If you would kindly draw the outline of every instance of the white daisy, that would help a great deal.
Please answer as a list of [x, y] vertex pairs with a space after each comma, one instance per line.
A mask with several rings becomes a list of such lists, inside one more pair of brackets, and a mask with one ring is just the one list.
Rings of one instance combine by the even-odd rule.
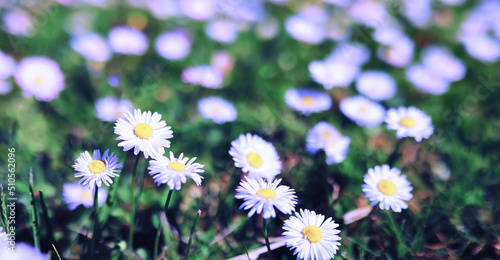
[[286, 231], [282, 234], [285, 238], [285, 245], [292, 250], [294, 249], [294, 255], [297, 255], [297, 259], [314, 260], [328, 260], [334, 257], [338, 249], [339, 249], [341, 237], [337, 235], [341, 232], [336, 228], [339, 226], [331, 217], [325, 220], [325, 216], [321, 214], [317, 214], [313, 211], [300, 209], [300, 212], [298, 212], [287, 220], [285, 220], [283, 228]]
[[100, 188], [103, 182], [108, 186], [113, 183], [111, 177], [116, 177], [120, 175], [116, 174], [122, 171], [119, 169], [123, 167], [123, 163], [118, 163], [118, 157], [113, 153], [109, 154], [109, 149], [104, 152], [102, 156], [101, 155], [100, 150], [97, 149], [93, 151], [92, 157], [88, 151], [83, 152], [75, 161], [75, 163], [72, 167], [78, 172], [73, 177], [83, 177], [79, 182], [79, 184], [86, 185], [88, 184], [90, 189], [93, 190], [96, 185]]
[[[72, 184], [68, 183], [63, 185], [63, 199], [68, 206], [69, 209], [72, 210], [76, 209], [79, 205], [83, 205], [88, 208], [93, 206], [94, 200], [94, 193], [88, 189], [79, 184]], [[106, 200], [108, 195], [107, 191], [103, 188], [98, 188], [98, 203], [99, 207], [103, 205]]]
[[150, 174], [159, 187], [160, 184], [167, 184], [171, 190], [175, 189], [180, 191], [181, 185], [185, 183], [188, 177], [192, 179], [198, 186], [201, 185], [203, 177], [198, 174], [205, 172], [202, 168], [205, 166], [198, 163], [194, 163], [197, 157], [193, 157], [190, 161], [188, 157], [184, 157], [182, 152], [178, 158], [175, 158], [173, 152], [170, 152], [170, 158], [160, 155], [149, 161], [149, 165], [148, 169]]
[[435, 71], [425, 66], [419, 65], [413, 65], [406, 70], [406, 75], [408, 80], [414, 84], [420, 91], [436, 95], [440, 95], [444, 93], [448, 90], [449, 86], [449, 82], [445, 80], [442, 76]]
[[[9, 241], [9, 237], [7, 233], [3, 231], [3, 227], [0, 226], [0, 252], [7, 250], [8, 245]], [[1, 257], [1, 252], [0, 255]]]
[[189, 83], [195, 85], [200, 85], [207, 88], [217, 89], [220, 88], [223, 82], [224, 78], [222, 71], [215, 67], [207, 65], [202, 65], [200, 66], [190, 67], [183, 70], [182, 74], [182, 78], [183, 82]]
[[400, 35], [402, 36], [391, 42], [386, 46], [380, 46], [377, 51], [378, 57], [385, 62], [394, 66], [399, 67], [405, 67], [412, 61], [415, 44], [411, 39], [404, 35]]
[[231, 142], [231, 147], [229, 153], [233, 158], [236, 167], [241, 168], [243, 172], [248, 172], [250, 178], [265, 178], [269, 181], [273, 180], [275, 176], [279, 174], [282, 166], [277, 151], [271, 143], [264, 140], [261, 137], [248, 133], [245, 135], [240, 135], [239, 138]]
[[339, 105], [340, 109], [344, 115], [354, 121], [361, 126], [373, 127], [379, 125], [384, 121], [385, 115], [385, 108], [381, 105], [375, 102], [369, 100], [361, 96], [355, 96], [353, 97], [349, 97], [342, 100]]
[[294, 190], [289, 188], [288, 186], [282, 185], [278, 186], [282, 179], [277, 179], [272, 182], [266, 182], [263, 178], [255, 179], [245, 177], [245, 180], [242, 180], [236, 191], [235, 198], [244, 200], [244, 203], [240, 207], [240, 209], [249, 210], [248, 217], [250, 217], [256, 213], [259, 214], [263, 213], [263, 218], [267, 219], [276, 217], [276, 212], [274, 208], [275, 207], [283, 213], [286, 214], [290, 214], [295, 210], [295, 206], [297, 203], [297, 197]]
[[444, 47], [440, 46], [432, 46], [424, 49], [422, 55], [422, 61], [425, 66], [439, 75], [448, 81], [457, 81], [462, 79], [465, 75], [466, 71], [466, 67], [460, 60], [456, 58], [452, 55], [451, 51]]
[[285, 22], [285, 27], [287, 31], [291, 36], [297, 40], [311, 44], [318, 44], [322, 42], [325, 38], [325, 34], [324, 25], [322, 24], [306, 18], [299, 15], [295, 15], [288, 18]]
[[333, 126], [328, 123], [322, 121], [322, 122], [317, 123], [314, 127], [310, 129], [307, 136], [306, 145], [306, 149], [310, 154], [314, 154], [320, 150], [326, 148], [327, 141], [330, 137], [341, 135], [339, 131], [336, 130]]
[[15, 63], [14, 59], [10, 56], [0, 51], [0, 79], [6, 79], [14, 72], [15, 68]]
[[288, 106], [301, 113], [305, 115], [308, 115], [312, 113], [324, 111], [330, 109], [331, 105], [331, 99], [329, 95], [323, 92], [315, 90], [309, 89], [288, 89], [285, 94], [285, 101]]
[[137, 155], [141, 150], [143, 153], [145, 158], [153, 157], [157, 155], [162, 155], [165, 153], [164, 148], [170, 148], [170, 141], [166, 140], [173, 137], [171, 127], [166, 124], [164, 120], [161, 120], [162, 115], [156, 112], [152, 114], [151, 111], [143, 112], [139, 109], [135, 109], [134, 111], [125, 113], [123, 118], [119, 118], [115, 124], [114, 131], [115, 134], [120, 135], [115, 140], [124, 140], [117, 145], [124, 148], [124, 152], [134, 148], [134, 154]]
[[327, 60], [325, 61], [314, 61], [309, 64], [309, 69], [311, 76], [315, 82], [317, 82], [323, 85], [326, 90], [330, 89], [333, 87], [348, 87], [359, 72], [359, 66], [355, 64], [333, 60]]
[[36, 57], [30, 57], [22, 59], [19, 63], [14, 74], [15, 79], [17, 83], [23, 91], [23, 95], [27, 97], [33, 96], [40, 101], [51, 101], [58, 97], [60, 91], [62, 91], [65, 87], [64, 76], [58, 64], [53, 60], [43, 57], [38, 56]]
[[340, 132], [336, 130], [333, 126], [325, 122], [319, 122], [310, 130], [309, 130], [306, 142], [306, 149], [310, 154], [314, 154], [323, 149], [327, 157], [326, 160], [327, 164], [339, 163], [343, 161], [348, 153], [350, 141], [349, 137], [342, 136]]
[[6, 11], [2, 16], [4, 24], [4, 30], [12, 34], [24, 36], [30, 36], [34, 34], [33, 24], [33, 20], [32, 16], [28, 13], [21, 9], [14, 9], [8, 10], [4, 10]]
[[179, 6], [180, 12], [187, 17], [194, 20], [203, 20], [201, 21], [209, 20], [214, 17], [217, 12], [217, 6], [216, 2], [203, 0], [184, 0], [178, 2]]
[[206, 26], [205, 31], [208, 37], [215, 41], [226, 44], [231, 43], [237, 38], [238, 34], [237, 25], [230, 20], [214, 20], [209, 22]]
[[387, 210], [391, 208], [394, 212], [400, 212], [404, 209], [408, 208], [406, 202], [412, 198], [411, 189], [412, 191], [411, 183], [407, 180], [405, 175], [401, 175], [400, 169], [394, 168], [391, 169], [388, 165], [383, 165], [381, 166], [375, 166], [374, 168], [370, 168], [364, 178], [363, 191], [368, 199], [372, 201], [371, 205], [373, 206], [380, 202], [379, 207], [383, 210]]
[[47, 254], [42, 253], [40, 252], [34, 247], [33, 246], [23, 242], [18, 242], [16, 241], [15, 245], [15, 249], [16, 250], [12, 251], [6, 248], [0, 248], [0, 259], [17, 260], [27, 260], [25, 259], [34, 260], [46, 260], [48, 259]]
[[389, 99], [393, 97], [396, 92], [396, 84], [393, 78], [388, 74], [384, 72], [380, 71], [366, 71], [358, 76], [356, 83], [356, 87], [359, 92], [373, 100], [379, 101]]
[[198, 109], [203, 118], [211, 119], [213, 121], [218, 124], [221, 124], [226, 122], [230, 122], [234, 121], [237, 117], [237, 111], [235, 107], [229, 102], [221, 98], [217, 97], [206, 97], [208, 98], [203, 98], [199, 100], [198, 105]]
[[167, 59], [175, 60], [179, 60], [184, 58], [190, 53], [191, 49], [191, 42], [185, 32], [178, 30], [180, 31], [173, 31], [164, 33], [158, 37], [155, 43], [155, 47], [157, 52], [163, 57]]
[[70, 44], [72, 48], [86, 59], [97, 62], [103, 62], [109, 60], [111, 56], [111, 52], [109, 47], [105, 39], [99, 35], [94, 33], [89, 33], [85, 34], [78, 35], [73, 37]]
[[8, 81], [1, 79], [0, 80], [0, 95], [4, 95], [10, 92], [12, 88], [9, 81]]
[[326, 163], [329, 165], [342, 162], [346, 157], [347, 154], [349, 150], [350, 138], [341, 135], [337, 135], [327, 139], [325, 145], [324, 149], [326, 156]]
[[144, 54], [147, 50], [148, 46], [148, 40], [144, 33], [138, 30], [128, 27], [117, 27], [112, 29], [109, 33], [109, 43], [111, 48], [114, 52], [119, 53], [130, 55], [140, 55]]
[[114, 121], [118, 118], [121, 118], [127, 112], [131, 112], [134, 108], [131, 102], [125, 99], [117, 99], [113, 97], [106, 97], [99, 99], [96, 103], [96, 115], [100, 120], [105, 121]]
[[414, 107], [404, 108], [406, 107], [400, 107], [397, 109], [392, 108], [388, 110], [385, 120], [388, 129], [397, 130], [397, 138], [400, 139], [404, 137], [414, 137], [417, 142], [420, 142], [423, 138], [428, 139], [435, 129], [431, 123], [432, 119], [426, 114], [420, 110]]

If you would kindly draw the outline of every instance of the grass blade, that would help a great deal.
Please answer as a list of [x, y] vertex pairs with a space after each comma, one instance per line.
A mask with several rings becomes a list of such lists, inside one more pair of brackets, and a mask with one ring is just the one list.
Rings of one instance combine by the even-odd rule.
[[57, 249], [56, 248], [54, 244], [52, 244], [52, 246], [59, 260], [61, 260], [60, 254], [59, 254]]
[[31, 201], [31, 213], [32, 219], [31, 217], [33, 228], [33, 236], [35, 247], [37, 252], [40, 252], [40, 247], [38, 235], [39, 231], [38, 230], [39, 222], [37, 212], [37, 204], [35, 195], [33, 189], [33, 176], [32, 169], [30, 169], [29, 189], [30, 193]]
[[191, 229], [191, 230], [188, 242], [186, 253], [186, 258], [184, 259], [188, 260], [189, 258], [190, 251], [191, 247], [192, 239], [193, 234], [198, 221], [201, 213], [201, 210], [198, 210], [196, 218]]
[[39, 193], [42, 211], [43, 220], [47, 228], [50, 242], [53, 244], [55, 244], [55, 242], [53, 234], [53, 229], [51, 221], [49, 216], [48, 211], [43, 195], [43, 190], [40, 190]]

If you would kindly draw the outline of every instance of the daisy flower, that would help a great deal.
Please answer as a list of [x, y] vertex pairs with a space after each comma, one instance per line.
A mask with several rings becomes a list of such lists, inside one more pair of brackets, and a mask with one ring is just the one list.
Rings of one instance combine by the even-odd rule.
[[[3, 227], [0, 227], [0, 252], [4, 250], [8, 247], [9, 239], [9, 237], [7, 233], [3, 231]], [[0, 255], [1, 257], [1, 252]]]
[[342, 162], [346, 157], [347, 154], [349, 150], [350, 138], [341, 135], [337, 135], [327, 139], [325, 145], [324, 150], [327, 157], [326, 158], [326, 163], [329, 165]]
[[436, 95], [440, 95], [444, 93], [448, 90], [449, 86], [449, 82], [446, 80], [439, 74], [434, 70], [422, 65], [413, 65], [406, 70], [406, 75], [408, 80], [414, 84], [420, 91]]
[[295, 15], [288, 18], [285, 22], [285, 28], [290, 35], [295, 39], [304, 42], [315, 45], [321, 43], [324, 39], [326, 34], [324, 28], [323, 24], [316, 22], [306, 18], [299, 15]]
[[361, 126], [373, 127], [379, 125], [384, 121], [385, 115], [385, 108], [381, 105], [375, 102], [369, 100], [361, 96], [355, 96], [353, 97], [345, 98], [340, 102], [339, 107], [343, 114]]
[[400, 139], [404, 137], [414, 137], [417, 142], [420, 142], [423, 138], [428, 139], [435, 129], [431, 123], [432, 119], [426, 114], [420, 110], [414, 107], [404, 108], [406, 107], [400, 107], [397, 109], [392, 108], [388, 110], [385, 120], [388, 129], [397, 130], [397, 138]]
[[317, 214], [313, 211], [300, 209], [300, 211], [295, 216], [291, 216], [288, 220], [285, 220], [283, 228], [286, 231], [282, 234], [285, 238], [285, 245], [292, 250], [294, 249], [294, 255], [297, 255], [297, 259], [315, 260], [328, 260], [334, 257], [338, 249], [339, 249], [341, 237], [337, 235], [341, 232], [336, 228], [339, 226], [331, 217], [325, 220], [325, 216], [321, 214]]
[[226, 44], [231, 43], [237, 38], [238, 34], [238, 29], [236, 24], [230, 20], [214, 20], [209, 22], [206, 26], [205, 31], [208, 37], [215, 41]]
[[265, 178], [269, 181], [273, 180], [275, 176], [279, 174], [282, 166], [277, 151], [271, 143], [264, 140], [261, 137], [248, 133], [245, 135], [241, 134], [237, 139], [231, 142], [231, 147], [229, 153], [233, 158], [236, 167], [241, 168], [243, 172], [248, 172], [250, 178]]
[[134, 108], [131, 102], [125, 99], [117, 99], [113, 97], [107, 97], [99, 99], [96, 103], [96, 115], [100, 120], [105, 121], [114, 121], [119, 118], [123, 117], [123, 115], [127, 112], [133, 111]]
[[123, 167], [123, 163], [118, 163], [118, 157], [113, 153], [109, 154], [109, 149], [104, 152], [102, 156], [101, 155], [100, 150], [97, 149], [93, 151], [92, 157], [88, 151], [83, 152], [75, 161], [75, 163], [72, 167], [78, 172], [73, 177], [83, 177], [79, 182], [79, 184], [86, 185], [88, 184], [90, 189], [93, 190], [96, 185], [100, 188], [103, 182], [108, 186], [113, 183], [111, 177], [116, 177], [120, 175], [116, 174], [122, 171], [119, 169]]
[[194, 163], [197, 157], [193, 157], [190, 161], [188, 157], [184, 157], [182, 152], [178, 158], [175, 158], [173, 152], [170, 152], [170, 158], [163, 156], [158, 156], [149, 161], [149, 165], [148, 169], [150, 174], [159, 187], [160, 184], [167, 184], [171, 190], [175, 189], [180, 191], [181, 185], [185, 183], [188, 177], [192, 179], [198, 186], [201, 185], [203, 177], [198, 174], [205, 172], [202, 168], [205, 166], [198, 163]]
[[221, 87], [224, 77], [222, 71], [215, 67], [208, 65], [202, 65], [200, 66], [190, 67], [183, 70], [182, 74], [182, 78], [183, 82], [189, 83], [195, 85], [200, 85], [207, 88], [217, 89]]
[[388, 74], [384, 72], [378, 71], [366, 71], [358, 76], [356, 83], [356, 87], [359, 92], [364, 95], [373, 100], [379, 101], [389, 99], [393, 97], [396, 92], [396, 84], [393, 78]]
[[11, 34], [25, 36], [30, 36], [34, 34], [33, 25], [33, 20], [30, 14], [20, 9], [12, 9], [7, 11], [3, 14], [4, 30]]
[[182, 31], [173, 31], [171, 32], [167, 32], [159, 36], [156, 41], [155, 44], [156, 51], [163, 57], [167, 59], [175, 60], [179, 60], [184, 58], [190, 53], [191, 49], [191, 42], [187, 35]]
[[86, 34], [78, 35], [73, 37], [71, 41], [71, 47], [86, 59], [97, 62], [103, 62], [109, 60], [111, 56], [111, 52], [109, 47], [105, 39], [99, 35], [94, 33], [88, 33]]
[[119, 53], [130, 55], [141, 55], [145, 53], [148, 47], [148, 40], [144, 33], [138, 30], [128, 27], [117, 27], [112, 29], [109, 33], [109, 43], [111, 48], [114, 52]]
[[0, 51], [0, 79], [6, 79], [14, 72], [15, 68], [15, 63], [14, 59], [10, 56]]
[[450, 81], [458, 81], [462, 79], [465, 75], [466, 71], [466, 67], [460, 60], [456, 58], [452, 55], [451, 51], [444, 47], [440, 46], [432, 46], [424, 49], [422, 56], [422, 61], [424, 65], [431, 70], [442, 76], [445, 80]]
[[324, 111], [330, 109], [331, 105], [331, 99], [329, 95], [323, 92], [310, 89], [291, 89], [286, 91], [285, 96], [285, 101], [289, 107], [290, 107], [302, 114], [307, 115], [312, 113]]
[[198, 105], [198, 109], [203, 118], [211, 119], [213, 121], [218, 124], [221, 124], [226, 122], [230, 122], [234, 121], [237, 117], [237, 111], [233, 105], [229, 102], [221, 98], [217, 97], [208, 97], [199, 100]]
[[[93, 206], [94, 197], [93, 199], [94, 194], [83, 186], [79, 184], [72, 184], [68, 183], [63, 185], [63, 199], [68, 206], [69, 209], [72, 210], [76, 209], [79, 205], [83, 205], [88, 208]], [[98, 188], [98, 205], [101, 206], [105, 203], [108, 195], [107, 191], [103, 188]]]
[[309, 130], [307, 137], [306, 144], [306, 149], [310, 154], [314, 154], [320, 150], [325, 148], [328, 140], [333, 137], [340, 135], [340, 132], [336, 130], [333, 126], [323, 121], [316, 124], [313, 128]]
[[26, 97], [35, 96], [35, 98], [41, 101], [53, 101], [65, 87], [64, 76], [58, 64], [54, 60], [39, 56], [22, 59], [19, 63], [14, 74], [15, 79], [17, 83], [23, 91], [23, 95]]
[[22, 242], [16, 242], [15, 247], [15, 251], [12, 251], [7, 248], [0, 248], [0, 259], [19, 260], [24, 260], [28, 259], [31, 260], [47, 260], [47, 254], [40, 253], [37, 249], [30, 245], [26, 243]]
[[115, 134], [119, 135], [115, 140], [124, 140], [117, 145], [124, 148], [124, 152], [134, 148], [134, 154], [136, 155], [141, 151], [143, 152], [146, 159], [157, 155], [161, 155], [165, 153], [164, 148], [170, 148], [170, 141], [166, 140], [173, 137], [171, 127], [166, 124], [164, 120], [161, 120], [161, 115], [156, 112], [152, 114], [151, 111], [143, 112], [139, 109], [135, 109], [134, 111], [125, 113], [123, 118], [119, 118], [115, 124], [114, 131]]
[[181, 13], [190, 19], [195, 20], [204, 21], [209, 20], [215, 16], [217, 12], [217, 6], [215, 2], [203, 0], [184, 0], [179, 2], [179, 9]]
[[348, 87], [359, 72], [359, 65], [335, 60], [327, 60], [325, 61], [314, 61], [309, 64], [309, 71], [314, 81], [324, 86], [324, 88], [328, 90], [334, 87]]
[[234, 66], [234, 57], [229, 53], [225, 51], [217, 51], [212, 55], [211, 60], [211, 65], [216, 68], [220, 70], [223, 74], [227, 74], [232, 71], [232, 70]]
[[266, 182], [264, 179], [260, 178], [258, 180], [245, 177], [245, 180], [241, 181], [239, 186], [236, 190], [235, 198], [244, 200], [244, 203], [240, 207], [240, 209], [249, 210], [248, 217], [250, 217], [256, 213], [261, 214], [262, 212], [264, 219], [272, 218], [276, 218], [276, 212], [274, 208], [275, 207], [284, 214], [290, 214], [296, 209], [294, 209], [297, 202], [297, 197], [294, 190], [284, 185], [279, 185], [282, 179], [277, 179], [272, 182]]
[[381, 166], [375, 166], [374, 168], [370, 168], [364, 178], [365, 184], [362, 185], [363, 191], [368, 199], [373, 202], [370, 204], [373, 206], [380, 202], [379, 207], [383, 210], [389, 210], [390, 208], [395, 212], [400, 212], [404, 209], [408, 208], [406, 202], [412, 198], [411, 189], [412, 191], [411, 183], [407, 180], [405, 175], [401, 175], [400, 169], [394, 168], [391, 169], [388, 165], [383, 165]]

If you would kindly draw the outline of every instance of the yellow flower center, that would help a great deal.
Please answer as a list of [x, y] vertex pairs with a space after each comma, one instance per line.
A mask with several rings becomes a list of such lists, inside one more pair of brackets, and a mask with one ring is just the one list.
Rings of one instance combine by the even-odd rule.
[[303, 236], [308, 239], [310, 243], [316, 243], [320, 241], [322, 237], [322, 235], [321, 230], [317, 227], [313, 225], [307, 225], [302, 231]]
[[400, 125], [410, 128], [415, 126], [416, 124], [416, 123], [412, 118], [406, 117], [402, 119], [401, 119], [399, 123], [400, 123]]
[[43, 81], [42, 77], [38, 76], [35, 78], [35, 82], [40, 84], [40, 83], [44, 82]]
[[217, 107], [216, 107], [213, 109], [215, 113], [219, 113], [220, 111], [221, 110]]
[[256, 153], [252, 152], [247, 155], [247, 160], [248, 158], [249, 164], [253, 167], [258, 168], [263, 165], [263, 161], [260, 155]]
[[362, 108], [359, 110], [363, 113], [366, 113], [367, 111], [367, 109], [366, 108]]
[[396, 188], [395, 184], [388, 180], [383, 180], [379, 182], [377, 186], [378, 188], [383, 194], [388, 195], [394, 195], [396, 192]]
[[146, 139], [150, 137], [153, 133], [153, 130], [151, 126], [145, 123], [138, 123], [134, 129], [134, 134], [138, 137], [142, 139]]
[[186, 166], [183, 164], [179, 162], [172, 162], [167, 165], [173, 169], [173, 170], [177, 172], [182, 170], [186, 169]]
[[104, 161], [102, 160], [94, 160], [89, 163], [88, 167], [91, 173], [95, 174], [99, 174], [103, 172], [105, 169], [106, 165]]
[[89, 194], [87, 192], [83, 192], [85, 193], [82, 193], [80, 197], [82, 198], [80, 199], [88, 199], [89, 198]]
[[307, 106], [311, 106], [313, 103], [313, 99], [314, 101], [313, 97], [309, 96], [303, 96], [302, 99], [303, 103]]
[[273, 190], [269, 188], [263, 188], [265, 189], [260, 189], [257, 191], [257, 195], [261, 195], [263, 198], [267, 199], [276, 197], [276, 192]]
[[331, 133], [329, 132], [323, 132], [325, 133], [321, 134], [321, 136], [323, 139], [327, 139], [327, 138], [331, 137]]

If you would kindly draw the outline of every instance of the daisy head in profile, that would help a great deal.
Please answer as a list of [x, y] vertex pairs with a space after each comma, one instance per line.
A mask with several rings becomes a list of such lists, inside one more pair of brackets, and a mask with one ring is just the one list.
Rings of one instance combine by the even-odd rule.
[[245, 135], [240, 135], [239, 138], [233, 141], [229, 153], [233, 158], [236, 167], [241, 168], [243, 172], [248, 173], [250, 178], [265, 178], [269, 181], [272, 181], [276, 175], [280, 174], [282, 165], [277, 152], [273, 145], [269, 142], [264, 140], [259, 136], [248, 133]]
[[240, 207], [240, 209], [249, 210], [248, 217], [250, 217], [256, 213], [261, 214], [262, 212], [264, 219], [275, 218], [276, 214], [275, 208], [285, 214], [290, 214], [295, 210], [295, 206], [297, 203], [297, 197], [294, 190], [284, 185], [279, 185], [282, 179], [277, 179], [272, 182], [266, 182], [263, 178], [253, 179], [245, 177], [245, 180], [242, 180], [236, 191], [235, 198], [244, 200], [244, 203]]
[[302, 114], [307, 115], [318, 112], [324, 111], [330, 109], [331, 105], [331, 99], [329, 95], [321, 91], [314, 90], [310, 89], [291, 89], [286, 91], [285, 96], [285, 101], [288, 106]]
[[338, 249], [339, 249], [341, 237], [337, 235], [341, 232], [337, 228], [339, 225], [333, 221], [331, 217], [325, 220], [325, 216], [306, 209], [300, 209], [300, 212], [297, 212], [295, 216], [291, 216], [288, 220], [285, 220], [283, 228], [286, 231], [282, 234], [285, 238], [285, 245], [294, 251], [294, 255], [297, 255], [297, 259], [307, 259], [328, 260], [334, 257]]
[[192, 179], [198, 186], [201, 185], [203, 177], [199, 175], [204, 172], [203, 165], [199, 163], [195, 163], [196, 157], [191, 158], [191, 161], [181, 153], [177, 159], [172, 152], [170, 152], [170, 156], [166, 157], [161, 155], [156, 156], [153, 160], [150, 160], [148, 169], [150, 174], [159, 187], [160, 184], [167, 184], [171, 190], [175, 189], [180, 190], [182, 184], [186, 183], [188, 177]]
[[432, 119], [426, 114], [420, 110], [414, 107], [400, 107], [396, 109], [392, 108], [388, 110], [385, 120], [388, 129], [397, 130], [397, 138], [400, 139], [404, 137], [414, 137], [417, 142], [420, 142], [423, 138], [428, 139], [432, 134], [434, 130], [434, 126], [432, 124]]
[[372, 127], [376, 126], [380, 124], [384, 121], [385, 115], [385, 108], [380, 104], [370, 100], [361, 96], [355, 96], [343, 99], [340, 103], [340, 109], [344, 115], [353, 121], [360, 126]]
[[[79, 184], [73, 183], [68, 183], [63, 185], [63, 198], [69, 209], [72, 210], [76, 209], [80, 204], [88, 208], [92, 207], [94, 202], [94, 197], [93, 199], [94, 194], [88, 189]], [[108, 193], [104, 188], [98, 188], [98, 205], [101, 206], [105, 203]]]
[[108, 186], [113, 183], [112, 178], [119, 176], [117, 173], [121, 172], [121, 168], [123, 167], [123, 163], [118, 163], [118, 157], [113, 153], [109, 153], [109, 149], [104, 152], [101, 157], [101, 150], [95, 149], [92, 156], [88, 151], [83, 152], [75, 161], [75, 163], [72, 167], [78, 172], [73, 176], [77, 178], [84, 177], [79, 180], [79, 184], [85, 185], [89, 185], [89, 188], [93, 190], [96, 186], [101, 188], [102, 182]]
[[395, 168], [391, 168], [387, 165], [383, 165], [381, 166], [376, 166], [368, 170], [368, 172], [364, 177], [365, 184], [362, 185], [363, 191], [368, 199], [372, 202], [372, 206], [379, 204], [380, 209], [385, 210], [391, 209], [395, 212], [400, 212], [404, 209], [408, 208], [406, 202], [412, 198], [411, 189], [412, 191], [411, 183], [407, 180], [405, 175], [401, 175], [400, 169]]
[[207, 97], [199, 100], [198, 105], [198, 109], [203, 118], [209, 119], [218, 124], [221, 124], [227, 122], [231, 122], [237, 119], [237, 111], [233, 104], [221, 98], [217, 97]]
[[141, 150], [143, 153], [145, 158], [153, 157], [156, 155], [164, 155], [164, 148], [170, 148], [170, 143], [169, 139], [173, 137], [171, 127], [166, 124], [164, 120], [161, 120], [162, 115], [156, 112], [147, 111], [141, 112], [141, 109], [136, 109], [132, 112], [128, 112], [124, 114], [124, 117], [118, 118], [114, 128], [114, 133], [119, 135], [115, 140], [124, 140], [117, 145], [123, 148], [125, 152], [133, 148], [136, 156]]

